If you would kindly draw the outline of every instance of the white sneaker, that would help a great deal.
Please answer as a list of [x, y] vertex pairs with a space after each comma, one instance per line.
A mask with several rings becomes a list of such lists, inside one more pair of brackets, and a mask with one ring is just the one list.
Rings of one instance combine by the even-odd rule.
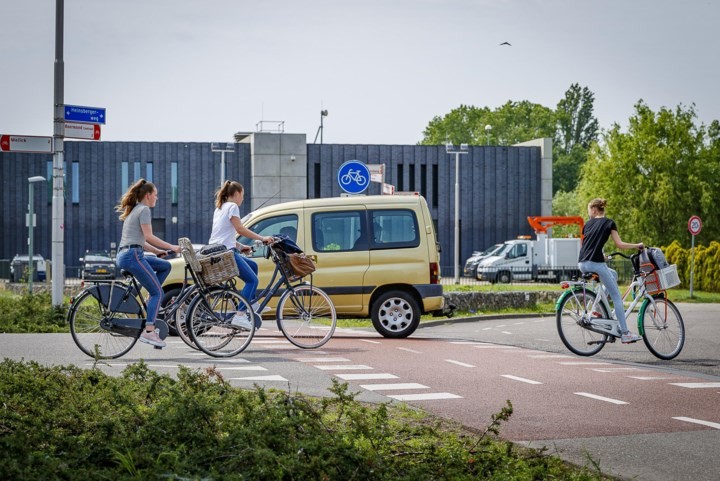
[[231, 325], [242, 328], [243, 329], [250, 330], [254, 327], [250, 320], [249, 320], [248, 316], [246, 312], [239, 312], [234, 315], [231, 322]]
[[259, 303], [255, 302], [257, 303], [253, 303], [252, 306], [253, 311], [254, 311], [259, 314], [263, 314], [270, 311], [271, 310], [269, 307], [265, 306], [260, 313], [258, 310], [259, 308]]
[[622, 334], [621, 341], [624, 344], [633, 343], [638, 341], [642, 339], [642, 337], [633, 333], [629, 331], [627, 331]]
[[156, 330], [151, 331], [143, 331], [138, 339], [142, 342], [152, 345], [156, 347], [165, 348], [166, 344], [159, 336]]

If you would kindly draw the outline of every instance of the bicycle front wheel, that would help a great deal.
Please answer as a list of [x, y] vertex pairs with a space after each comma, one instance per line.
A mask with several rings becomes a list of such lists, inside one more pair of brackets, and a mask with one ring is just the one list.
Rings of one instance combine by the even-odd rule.
[[194, 292], [177, 307], [174, 316], [174, 325], [179, 337], [182, 339], [185, 344], [195, 350], [199, 350], [193, 341], [190, 336], [188, 328], [188, 324], [186, 321], [191, 302], [198, 293]]
[[599, 352], [604, 346], [608, 339], [608, 335], [597, 333], [588, 329], [590, 316], [609, 318], [607, 310], [604, 304], [600, 303], [598, 307], [600, 311], [594, 315], [592, 308], [596, 298], [596, 293], [587, 290], [567, 291], [563, 294], [556, 312], [556, 320], [558, 332], [562, 342], [571, 352], [581, 356], [591, 356]]
[[644, 302], [640, 316], [639, 330], [645, 344], [650, 352], [657, 357], [664, 360], [674, 359], [681, 351], [684, 345], [685, 337], [685, 329], [683, 320], [678, 309], [670, 300], [660, 297], [655, 297], [652, 303], [648, 298]]
[[[197, 294], [191, 303], [185, 321], [190, 337], [197, 348], [203, 352], [213, 357], [233, 357], [248, 347], [255, 333], [251, 306], [247, 300], [234, 290], [222, 289]], [[250, 313], [249, 324], [250, 328], [242, 328], [231, 324], [236, 315], [248, 317], [246, 313]]]
[[322, 290], [314, 286], [302, 284], [288, 289], [282, 296], [278, 303], [277, 312], [277, 324], [284, 336], [295, 346], [306, 349], [317, 348], [325, 344], [332, 336], [336, 327], [337, 317], [335, 308], [329, 296]]
[[73, 340], [83, 353], [93, 358], [102, 359], [115, 359], [127, 353], [137, 342], [138, 337], [125, 335], [111, 331], [112, 319], [142, 319], [140, 315], [135, 315], [112, 312], [104, 305], [89, 291], [85, 290], [76, 297], [70, 307], [67, 318]]

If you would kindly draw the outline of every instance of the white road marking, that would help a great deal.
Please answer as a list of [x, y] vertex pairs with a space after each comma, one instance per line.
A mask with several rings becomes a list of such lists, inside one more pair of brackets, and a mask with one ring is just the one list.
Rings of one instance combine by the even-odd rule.
[[605, 397], [583, 392], [576, 392], [574, 394], [594, 399], [620, 405], [628, 404], [627, 402], [610, 398]]
[[444, 360], [449, 363], [450, 363], [463, 367], [473, 368], [476, 367], [476, 366], [458, 361], [453, 360], [449, 359]]
[[279, 375], [271, 375], [269, 376], [258, 376], [248, 377], [234, 378], [230, 378], [230, 380], [243, 381], [278, 381], [287, 382], [287, 379]]
[[255, 345], [261, 349], [272, 350], [294, 350], [301, 349], [289, 343], [284, 343], [282, 344], [266, 344], [259, 345]]
[[388, 384], [368, 384], [360, 385], [360, 387], [370, 391], [387, 390], [401, 390], [424, 389], [429, 389], [429, 387], [418, 383], [390, 383]]
[[209, 360], [207, 361], [216, 364], [216, 363], [223, 364], [247, 363], [252, 362], [247, 359], [243, 358], [233, 358], [231, 359], [215, 359]]
[[671, 377], [653, 376], [626, 376], [629, 378], [640, 380], [661, 380], [672, 379]]
[[547, 339], [543, 338], [536, 338], [537, 341], [546, 342], [554, 342], [554, 340]]
[[363, 374], [336, 374], [334, 375], [344, 380], [366, 380], [389, 379], [397, 379], [398, 376], [388, 373], [365, 373]]
[[506, 327], [506, 324], [503, 324], [495, 326], [495, 328], [499, 328]]
[[674, 417], [672, 418], [681, 421], [698, 424], [714, 428], [715, 429], [720, 429], [720, 423], [716, 423], [702, 420], [685, 417]]
[[507, 331], [501, 331], [501, 333], [509, 335], [511, 335], [514, 333]]
[[422, 354], [420, 353], [422, 352], [418, 351], [408, 348], [402, 347], [398, 347], [397, 349], [408, 352], [416, 354]]
[[451, 341], [450, 344], [461, 345], [470, 345], [475, 346], [490, 345], [494, 345], [492, 344], [483, 342], [473, 341]]
[[284, 339], [273, 339], [269, 338], [267, 339], [253, 339], [252, 343], [255, 344], [286, 344], [290, 342]]
[[564, 365], [607, 365], [611, 364], [607, 362], [593, 361], [565, 361], [563, 362], [559, 362], [559, 364]]
[[483, 328], [482, 330], [484, 331], [491, 330], [494, 328], [486, 327], [488, 328]]
[[308, 363], [321, 362], [349, 362], [350, 360], [346, 358], [338, 357], [314, 357], [310, 358], [296, 358], [297, 361], [302, 362]]
[[545, 322], [545, 319], [541, 319], [537, 320], [532, 321], [535, 323]]
[[365, 339], [358, 339], [362, 342], [364, 342], [374, 344], [381, 344], [381, 342], [380, 341], [376, 341]]
[[489, 344], [487, 345], [476, 345], [472, 347], [474, 347], [480, 349], [518, 349], [514, 346], [498, 345]]
[[524, 322], [518, 322], [516, 323], [512, 324], [514, 325], [523, 325], [526, 323]]
[[544, 384], [541, 382], [532, 380], [524, 378], [511, 375], [501, 375], [501, 377], [504, 377], [509, 379], [518, 381], [530, 384], [537, 385]]
[[606, 373], [610, 373], [622, 371], [634, 371], [641, 370], [643, 369], [632, 367], [626, 367], [624, 368], [591, 368], [591, 370], [598, 372]]
[[267, 371], [267, 368], [262, 366], [254, 365], [252, 366], [237, 366], [229, 367], [219, 366], [215, 368], [223, 371]]
[[671, 385], [688, 388], [694, 389], [695, 388], [720, 388], [720, 382], [709, 382], [703, 383], [700, 382], [696, 383], [668, 383]]
[[528, 355], [529, 358], [543, 359], [560, 358], [570, 358], [573, 356], [562, 354], [542, 354], [538, 355]]
[[403, 401], [417, 401], [430, 400], [453, 399], [458, 399], [463, 397], [461, 396], [450, 393], [443, 392], [441, 393], [411, 394], [399, 395], [388, 395], [388, 397], [398, 400]]
[[366, 365], [316, 365], [315, 368], [322, 370], [370, 370], [375, 369], [371, 367]]

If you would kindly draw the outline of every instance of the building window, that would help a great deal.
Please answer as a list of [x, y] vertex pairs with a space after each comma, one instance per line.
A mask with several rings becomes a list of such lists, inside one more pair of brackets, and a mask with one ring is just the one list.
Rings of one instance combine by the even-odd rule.
[[171, 177], [170, 181], [171, 185], [171, 201], [172, 205], [178, 205], [178, 162], [171, 162]]
[[432, 174], [431, 178], [432, 186], [432, 199], [431, 203], [432, 207], [437, 208], [438, 206], [438, 188], [439, 184], [438, 177], [438, 165], [432, 165]]
[[79, 204], [79, 184], [80, 186], [79, 177], [79, 162], [72, 162], [72, 179], [71, 186], [72, 190], [71, 195], [71, 200], [73, 204]]
[[415, 174], [415, 165], [410, 163], [409, 168], [409, 183], [408, 190], [411, 191], [417, 191], [416, 185]]
[[129, 164], [126, 160], [121, 163], [121, 191], [124, 193], [128, 191], [129, 185]]
[[420, 182], [421, 184], [420, 188], [421, 194], [423, 197], [427, 199], [427, 166], [425, 165], [421, 165], [420, 168], [420, 175], [421, 179]]
[[133, 183], [137, 181], [141, 178], [141, 166], [140, 162], [134, 162], [134, 174]]
[[317, 162], [314, 166], [314, 198], [321, 198], [321, 164]]
[[153, 163], [149, 161], [146, 165], [146, 179], [147, 181], [152, 183], [153, 181]]
[[404, 191], [404, 184], [403, 180], [404, 174], [404, 169], [402, 164], [398, 164], [400, 165], [397, 165], [397, 181], [396, 183], [397, 187], [397, 191], [401, 191], [400, 192]]

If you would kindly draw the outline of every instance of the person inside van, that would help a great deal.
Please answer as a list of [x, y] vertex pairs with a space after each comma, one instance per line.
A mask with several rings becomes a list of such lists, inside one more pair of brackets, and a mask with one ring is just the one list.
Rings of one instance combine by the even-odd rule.
[[283, 235], [285, 235], [293, 241], [296, 242], [297, 240], [297, 229], [291, 226], [285, 226], [280, 229], [279, 233]]
[[[271, 244], [274, 238], [262, 236], [248, 229], [242, 223], [239, 208], [244, 199], [244, 188], [239, 182], [227, 180], [223, 183], [216, 193], [215, 206], [213, 217], [212, 231], [209, 240], [209, 244], [221, 244], [233, 251], [235, 259], [239, 272], [239, 277], [244, 281], [245, 285], [240, 294], [250, 302], [255, 301], [257, 287], [259, 283], [258, 274], [258, 266], [254, 261], [242, 255], [239, 249], [240, 245], [235, 241], [238, 235], [263, 242], [263, 244]], [[251, 329], [253, 325], [248, 317], [247, 313], [242, 312], [235, 315], [232, 324], [245, 329]], [[255, 302], [252, 307], [256, 311], [259, 306]]]

